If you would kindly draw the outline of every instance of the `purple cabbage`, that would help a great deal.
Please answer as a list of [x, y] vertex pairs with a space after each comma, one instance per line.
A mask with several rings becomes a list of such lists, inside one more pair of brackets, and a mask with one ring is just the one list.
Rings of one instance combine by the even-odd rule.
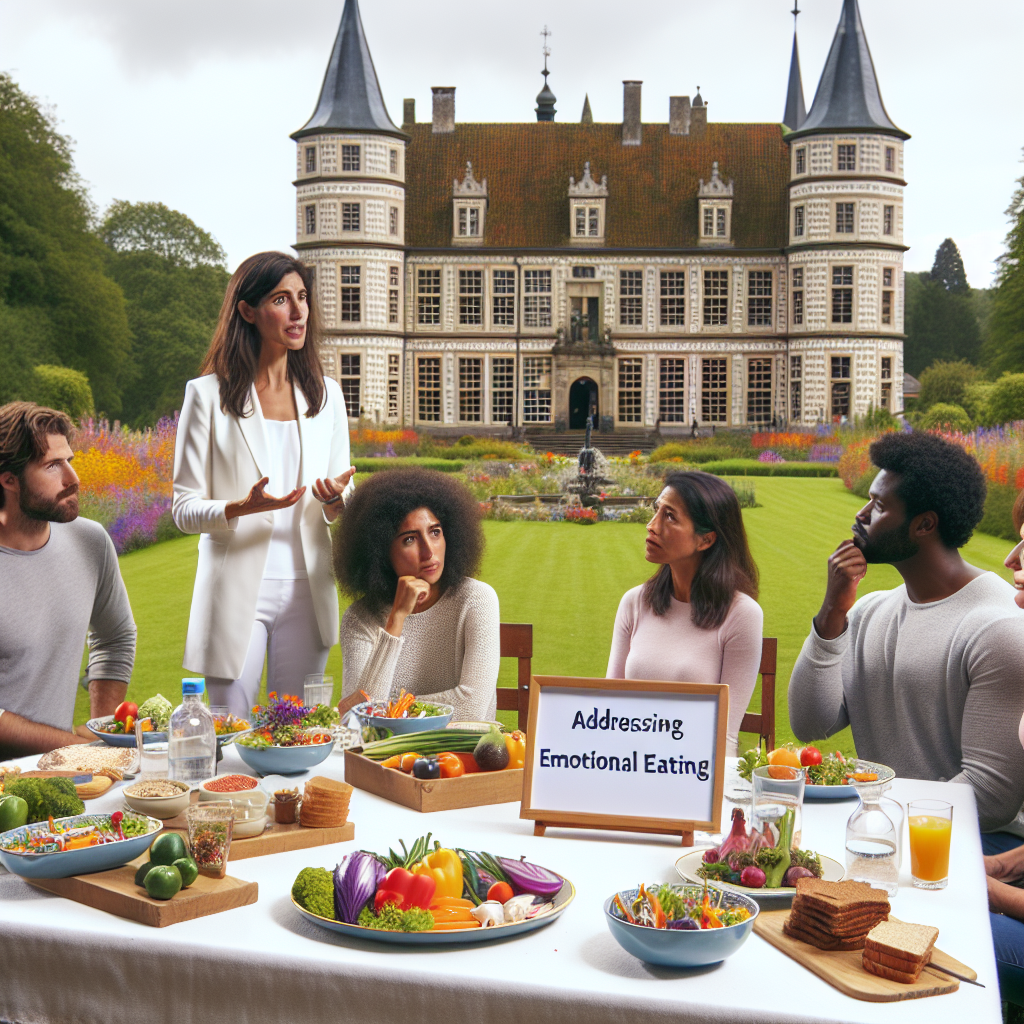
[[677, 930], [700, 930], [699, 924], [693, 919], [689, 917], [684, 917], [676, 920], [671, 920], [666, 922], [666, 928]]
[[371, 854], [360, 851], [344, 857], [334, 870], [334, 893], [335, 915], [337, 920], [351, 924], [356, 924], [361, 911], [374, 896], [381, 881], [386, 873], [384, 866]]
[[494, 858], [507, 876], [514, 889], [521, 893], [527, 893], [547, 897], [554, 897], [562, 888], [563, 880], [560, 876], [545, 868], [525, 861], [525, 859], [517, 860], [501, 857]]

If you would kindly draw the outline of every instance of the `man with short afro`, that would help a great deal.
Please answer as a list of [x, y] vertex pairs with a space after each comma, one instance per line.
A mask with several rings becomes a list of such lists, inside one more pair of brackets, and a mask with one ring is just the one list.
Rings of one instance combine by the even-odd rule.
[[[872, 483], [867, 504], [857, 513], [850, 539], [843, 540], [829, 558], [826, 594], [793, 671], [787, 696], [793, 732], [804, 742], [830, 736], [850, 724], [859, 757], [889, 765], [901, 777], [969, 783], [975, 791], [981, 831], [1024, 838], [1024, 752], [1016, 732], [1024, 707], [1024, 612], [1014, 604], [1014, 588], [995, 574], [968, 564], [959, 553], [982, 517], [987, 485], [979, 465], [962, 447], [930, 433], [899, 431], [885, 434], [870, 446], [871, 461], [880, 470]], [[903, 578], [903, 586], [857, 596], [857, 587], [870, 564], [892, 564]]]

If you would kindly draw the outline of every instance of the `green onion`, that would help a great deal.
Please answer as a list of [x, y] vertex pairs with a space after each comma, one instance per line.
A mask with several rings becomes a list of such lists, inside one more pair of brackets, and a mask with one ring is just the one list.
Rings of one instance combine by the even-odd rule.
[[365, 756], [376, 761], [381, 761], [393, 756], [413, 752], [428, 755], [441, 753], [446, 751], [471, 753], [479, 742], [482, 734], [475, 730], [449, 729], [439, 729], [403, 734], [365, 744], [362, 751]]

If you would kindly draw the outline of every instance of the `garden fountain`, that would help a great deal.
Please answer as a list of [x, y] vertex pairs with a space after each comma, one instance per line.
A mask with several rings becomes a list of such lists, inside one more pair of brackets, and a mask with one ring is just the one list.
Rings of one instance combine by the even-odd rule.
[[563, 493], [569, 495], [576, 495], [583, 506], [592, 506], [600, 503], [599, 493], [605, 488], [614, 484], [613, 480], [603, 475], [608, 462], [599, 450], [591, 446], [593, 416], [589, 414], [586, 422], [585, 443], [583, 448], [579, 453], [575, 472], [570, 470], [560, 478], [560, 482]]

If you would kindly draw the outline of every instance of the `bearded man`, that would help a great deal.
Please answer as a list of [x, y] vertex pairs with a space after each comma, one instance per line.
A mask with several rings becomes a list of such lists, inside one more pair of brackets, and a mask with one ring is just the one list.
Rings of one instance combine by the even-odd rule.
[[[889, 765], [901, 777], [971, 784], [974, 789], [982, 833], [1001, 832], [1024, 838], [1024, 751], [1016, 732], [1024, 707], [1024, 613], [1014, 602], [1015, 589], [995, 574], [968, 564], [959, 553], [982, 517], [987, 486], [978, 463], [962, 448], [931, 434], [894, 432], [877, 439], [870, 447], [871, 461], [880, 471], [871, 485], [868, 502], [857, 514], [852, 539], [844, 540], [829, 558], [826, 594], [794, 668], [787, 693], [792, 731], [804, 742], [830, 735], [850, 724], [859, 756]], [[891, 563], [905, 581], [901, 587], [856, 596], [869, 564]]]
[[79, 517], [79, 480], [72, 466], [73, 423], [65, 414], [24, 401], [0, 406], [0, 758], [47, 751], [60, 746], [93, 740], [92, 734], [74, 732], [73, 719], [83, 648], [89, 643], [88, 678], [92, 717], [111, 714], [124, 699], [135, 659], [136, 629], [113, 545], [102, 525]]

